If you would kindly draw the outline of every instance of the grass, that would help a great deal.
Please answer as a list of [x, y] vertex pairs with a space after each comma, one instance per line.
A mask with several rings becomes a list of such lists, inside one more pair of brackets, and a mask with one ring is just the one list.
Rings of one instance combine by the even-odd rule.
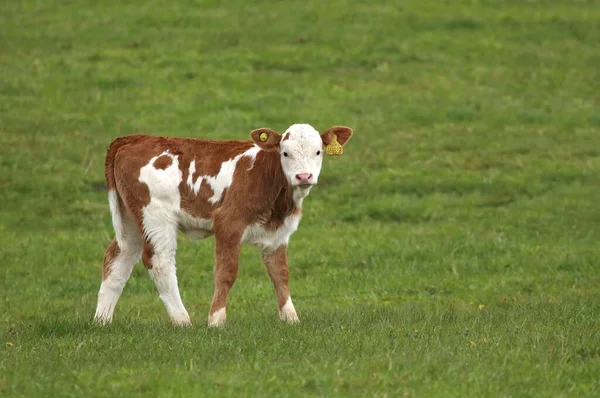
[[[387, 1], [225, 2], [207, 1], [170, 2], [13, 1], [0, 4], [0, 258], [1, 262], [0, 349], [0, 396], [219, 396], [596, 396], [600, 390], [600, 188], [600, 48], [600, 5], [594, 1]], [[213, 240], [197, 243], [181, 237], [178, 258], [181, 292], [195, 327], [184, 330], [173, 328], [144, 268], [137, 265], [118, 306], [114, 325], [103, 328], [92, 324], [103, 253], [113, 235], [102, 176], [105, 150], [112, 138], [137, 131], [176, 136], [245, 139], [252, 128], [269, 126], [281, 131], [294, 122], [307, 122], [322, 130], [337, 123], [352, 126], [356, 132], [342, 158], [326, 160], [319, 184], [306, 201], [303, 221], [290, 246], [291, 289], [302, 324], [288, 327], [277, 322], [274, 294], [255, 248], [243, 249], [240, 275], [229, 301], [227, 327], [213, 331], [204, 326], [212, 290]]]

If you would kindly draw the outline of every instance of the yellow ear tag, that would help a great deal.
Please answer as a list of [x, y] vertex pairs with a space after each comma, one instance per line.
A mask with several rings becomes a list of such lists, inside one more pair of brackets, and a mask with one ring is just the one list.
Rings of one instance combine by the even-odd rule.
[[259, 137], [262, 142], [263, 142], [267, 141], [268, 137], [268, 134], [264, 132], [262, 133], [261, 133]]
[[333, 139], [332, 140], [325, 148], [325, 150], [326, 154], [330, 156], [341, 155], [343, 154], [343, 146], [337, 142], [337, 135], [333, 135]]

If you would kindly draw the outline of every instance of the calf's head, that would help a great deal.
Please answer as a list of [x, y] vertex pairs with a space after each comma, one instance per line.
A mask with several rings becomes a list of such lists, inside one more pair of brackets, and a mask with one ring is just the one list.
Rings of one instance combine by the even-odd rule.
[[322, 162], [326, 146], [336, 141], [342, 146], [352, 137], [352, 129], [344, 126], [334, 126], [320, 134], [311, 126], [307, 124], [294, 124], [287, 129], [285, 133], [281, 135], [269, 128], [256, 129], [251, 132], [251, 137], [260, 148], [266, 151], [275, 151], [279, 152], [282, 169], [288, 181], [293, 187], [308, 188], [316, 184], [321, 170]]

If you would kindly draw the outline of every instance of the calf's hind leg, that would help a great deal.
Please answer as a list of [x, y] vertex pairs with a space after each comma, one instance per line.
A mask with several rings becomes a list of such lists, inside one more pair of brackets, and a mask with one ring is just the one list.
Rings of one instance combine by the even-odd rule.
[[[161, 227], [147, 237], [143, 249], [142, 260], [155, 284], [160, 298], [165, 306], [172, 323], [177, 326], [191, 326], [190, 317], [183, 303], [180, 295], [176, 273], [177, 226], [169, 224], [163, 220], [156, 220]], [[146, 224], [150, 220], [145, 220]]]
[[122, 223], [122, 233], [118, 243], [117, 238], [113, 239], [106, 251], [104, 256], [103, 273], [103, 281], [99, 290], [97, 306], [94, 318], [96, 322], [103, 324], [110, 323], [112, 319], [115, 308], [125, 285], [131, 274], [133, 267], [140, 259], [142, 252], [142, 238], [140, 233], [133, 221], [128, 218], [123, 218]]

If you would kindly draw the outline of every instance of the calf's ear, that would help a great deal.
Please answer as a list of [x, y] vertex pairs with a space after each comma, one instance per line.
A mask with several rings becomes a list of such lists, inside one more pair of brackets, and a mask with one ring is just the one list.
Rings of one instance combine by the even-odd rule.
[[338, 143], [343, 146], [349, 140], [353, 133], [353, 131], [350, 127], [342, 126], [333, 126], [320, 135], [324, 145], [327, 146], [333, 141], [334, 137], [336, 138]]
[[269, 128], [260, 128], [253, 130], [250, 134], [252, 140], [262, 149], [266, 151], [277, 151], [280, 142], [282, 138], [282, 136], [273, 130]]

